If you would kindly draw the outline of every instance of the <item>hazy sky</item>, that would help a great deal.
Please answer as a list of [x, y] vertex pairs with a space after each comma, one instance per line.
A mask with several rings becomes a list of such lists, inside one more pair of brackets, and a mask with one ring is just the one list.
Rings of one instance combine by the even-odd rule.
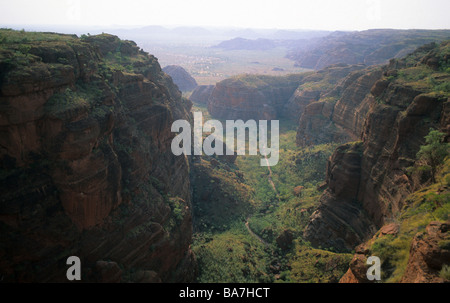
[[222, 27], [226, 26], [252, 28], [318, 29], [335, 30], [362, 30], [372, 28], [393, 28], [406, 29], [410, 28], [443, 29], [450, 29], [450, 0], [442, 0], [310, 0], [306, 1], [294, 0], [152, 0], [129, 0], [125, 1], [111, 0], [18, 0], [10, 1], [0, 0], [0, 25], [90, 25], [108, 26], [121, 25], [126, 26], [161, 25], [214, 26]]

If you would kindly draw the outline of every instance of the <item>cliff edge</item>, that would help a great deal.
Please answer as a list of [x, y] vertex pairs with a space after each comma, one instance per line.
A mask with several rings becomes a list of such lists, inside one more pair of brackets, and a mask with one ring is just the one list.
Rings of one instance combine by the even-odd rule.
[[1, 30], [0, 59], [0, 146], [1, 193], [0, 226], [2, 237], [0, 248], [0, 271], [3, 281], [38, 282], [66, 282], [66, 261], [69, 256], [78, 256], [81, 260], [83, 282], [126, 282], [191, 281], [195, 276], [195, 258], [190, 250], [192, 226], [188, 161], [183, 157], [176, 157], [170, 152], [171, 124], [176, 119], [189, 119], [190, 102], [184, 99], [170, 78], [163, 72], [156, 58], [144, 52], [133, 41], [125, 41], [108, 34], [81, 37], [48, 33], [31, 33]]

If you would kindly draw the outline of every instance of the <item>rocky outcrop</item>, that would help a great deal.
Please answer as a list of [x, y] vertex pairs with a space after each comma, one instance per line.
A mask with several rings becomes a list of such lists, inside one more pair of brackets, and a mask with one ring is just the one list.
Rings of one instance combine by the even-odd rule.
[[175, 65], [170, 65], [163, 68], [163, 71], [170, 76], [173, 80], [173, 81], [178, 87], [182, 92], [191, 91], [196, 88], [198, 84], [197, 83], [196, 81], [183, 67]]
[[365, 240], [367, 235], [373, 232], [375, 229], [370, 219], [366, 214], [362, 206], [357, 199], [359, 188], [359, 182], [361, 175], [362, 143], [343, 145], [337, 149], [329, 161], [327, 167], [327, 180], [328, 188], [321, 197], [319, 207], [311, 216], [303, 235], [314, 246], [326, 247], [341, 252], [350, 251], [358, 244]]
[[[449, 224], [440, 222], [431, 222], [426, 226], [425, 231], [417, 233], [412, 240], [410, 246], [408, 260], [406, 267], [399, 282], [402, 283], [438, 283], [449, 282], [448, 279], [440, 274], [443, 266], [447, 265], [450, 257], [450, 248], [448, 244], [450, 239], [449, 230]], [[387, 235], [391, 235], [395, 236], [398, 232], [398, 224], [391, 223], [384, 225], [372, 239], [356, 247], [354, 256], [345, 275], [340, 279], [339, 283], [369, 283], [366, 274], [369, 267], [366, 263], [369, 256], [373, 254], [370, 247], [372, 242], [378, 238], [382, 238]], [[390, 262], [387, 260], [381, 260], [381, 272], [383, 272], [383, 265]], [[381, 279], [383, 282], [383, 273]]]
[[285, 115], [295, 119], [298, 119], [303, 113], [305, 109], [309, 104], [327, 96], [328, 100], [330, 91], [350, 73], [356, 70], [363, 69], [364, 65], [356, 65], [336, 64], [338, 65], [333, 65], [316, 72], [307, 74], [303, 80], [301, 85], [298, 87], [285, 106]]
[[342, 143], [354, 140], [359, 140], [364, 126], [365, 120], [371, 104], [374, 102], [374, 98], [369, 94], [371, 89], [374, 84], [380, 77], [382, 72], [379, 68], [362, 70], [360, 65], [358, 70], [349, 71], [346, 76], [331, 89], [322, 94], [320, 99], [316, 102], [308, 102], [300, 116], [297, 132], [296, 141], [297, 145], [302, 146], [334, 142], [338, 142]]
[[371, 282], [367, 279], [367, 272], [369, 267], [366, 262], [367, 262], [368, 255], [369, 251], [365, 245], [363, 244], [357, 246], [355, 250], [355, 254], [350, 262], [348, 271], [343, 275], [339, 281], [339, 283], [367, 283]]
[[208, 104], [210, 98], [215, 86], [213, 85], [198, 85], [194, 90], [189, 98], [192, 101], [196, 103], [203, 104]]
[[[80, 256], [82, 268], [82, 281], [123, 282], [136, 281], [132, 273], [140, 271], [152, 272], [152, 281], [192, 281], [195, 276], [195, 258], [190, 250], [192, 225], [188, 161], [183, 157], [176, 157], [170, 151], [172, 121], [183, 118], [189, 119], [190, 102], [182, 98], [170, 79], [162, 72], [156, 59], [139, 49], [134, 43], [107, 34], [82, 38], [52, 34], [42, 34], [38, 42], [31, 37], [21, 44], [5, 43], [0, 58], [1, 73], [0, 150], [1, 187], [0, 228], [2, 236], [0, 270], [3, 281], [38, 282], [66, 282], [66, 259], [70, 256]], [[115, 69], [118, 64], [132, 65], [133, 69]]]
[[[343, 129], [355, 137], [359, 137], [362, 141], [350, 148], [348, 144], [338, 148], [332, 157], [327, 170], [327, 182], [329, 189], [323, 194], [319, 208], [312, 216], [309, 224], [304, 231], [305, 239], [323, 247], [335, 247], [337, 242], [343, 244], [338, 246], [342, 251], [347, 251], [373, 234], [373, 228], [360, 229], [359, 222], [367, 222], [362, 218], [353, 221], [345, 216], [363, 213], [369, 223], [378, 228], [397, 215], [405, 204], [405, 198], [420, 186], [420, 182], [409, 177], [406, 169], [414, 164], [416, 155], [430, 128], [439, 128], [447, 118], [446, 111], [448, 100], [445, 93], [430, 92], [433, 88], [423, 82], [413, 83], [408, 79], [397, 75], [416, 69], [420, 60], [429, 50], [420, 49], [403, 60], [394, 60], [380, 70], [369, 71], [360, 77], [343, 92], [343, 97], [337, 102], [331, 119]], [[449, 75], [439, 74], [439, 79], [444, 82], [449, 80]], [[440, 56], [438, 52], [447, 46], [445, 45], [431, 47]], [[352, 205], [357, 205], [358, 212], [353, 208], [341, 212], [339, 210]], [[427, 70], [429, 77], [436, 77], [433, 71]], [[366, 94], [370, 83], [374, 83]], [[356, 234], [360, 237], [348, 237]]]
[[414, 238], [411, 244], [409, 260], [404, 274], [401, 281], [403, 283], [435, 283], [450, 282], [450, 281], [440, 275], [443, 265], [448, 265], [450, 258], [450, 232], [449, 234], [450, 226], [449, 222], [445, 223], [437, 222], [431, 222], [426, 228], [425, 232], [418, 233]]
[[293, 75], [276, 77], [272, 76], [244, 75], [226, 79], [216, 84], [209, 100], [208, 109], [212, 117], [230, 119], [241, 119], [245, 121], [250, 119], [261, 120], [270, 120], [279, 117], [283, 111], [283, 107], [292, 95], [303, 79], [304, 75], [297, 75]]

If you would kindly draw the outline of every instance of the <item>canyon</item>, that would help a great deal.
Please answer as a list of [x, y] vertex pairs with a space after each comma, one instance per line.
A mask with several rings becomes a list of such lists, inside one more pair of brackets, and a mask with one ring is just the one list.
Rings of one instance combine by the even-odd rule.
[[[162, 69], [156, 58], [138, 47], [136, 43], [107, 34], [82, 36], [0, 30], [0, 177], [1, 181], [0, 228], [0, 274], [6, 282], [65, 282], [68, 256], [80, 256], [83, 282], [169, 282], [222, 281], [213, 274], [240, 282], [300, 281], [309, 274], [309, 259], [320, 276], [305, 281], [354, 283], [367, 282], [365, 260], [372, 255], [381, 255], [383, 279], [390, 282], [449, 282], [442, 273], [450, 257], [448, 218], [450, 164], [448, 159], [441, 164], [435, 183], [416, 157], [431, 128], [443, 133], [443, 144], [450, 142], [450, 42], [419, 44], [418, 40], [404, 48], [390, 47], [402, 32], [374, 31], [344, 36], [350, 41], [375, 39], [389, 49], [378, 49], [379, 56], [364, 50], [364, 58], [340, 55], [339, 49], [318, 59], [315, 51], [292, 54], [298, 62], [316, 70], [297, 74], [278, 76], [245, 74], [231, 77], [212, 85], [184, 87]], [[176, 134], [170, 129], [176, 120], [194, 124], [195, 105], [215, 119], [242, 120], [280, 120], [280, 163], [270, 170], [253, 166], [251, 159], [235, 155], [174, 155], [170, 148]], [[229, 277], [213, 266], [233, 267]], [[327, 46], [336, 44], [333, 37], [318, 39]], [[193, 90], [189, 101], [180, 91]], [[242, 231], [257, 239], [247, 239], [237, 232]], [[354, 58], [354, 63], [335, 58]], [[293, 185], [289, 179], [294, 177], [300, 181]]]
[[[387, 65], [371, 66], [336, 64], [315, 72], [301, 74], [297, 79], [298, 86], [290, 97], [279, 95], [275, 97], [278, 103], [272, 102], [263, 95], [267, 76], [244, 75], [228, 81], [218, 82], [208, 101], [208, 109], [213, 117], [228, 118], [245, 117], [279, 119], [286, 117], [298, 120], [296, 144], [301, 148], [319, 144], [342, 143], [328, 160], [324, 190], [317, 207], [303, 231], [302, 237], [313, 246], [340, 252], [352, 252], [359, 244], [366, 248], [357, 248], [355, 258], [341, 282], [360, 282], [367, 281], [365, 274], [367, 267], [361, 260], [370, 256], [370, 246], [377, 241], [371, 238], [387, 225], [398, 220], [412, 206], [408, 204], [414, 193], [430, 185], [429, 173], [412, 168], [418, 166], [416, 156], [430, 129], [437, 129], [444, 133], [444, 142], [449, 142], [448, 87], [449, 42], [425, 44], [407, 56], [400, 59], [391, 59]], [[395, 277], [396, 281], [444, 281], [439, 276], [439, 270], [447, 264], [448, 247], [429, 243], [430, 249], [423, 249], [410, 230], [408, 238], [411, 243], [409, 262], [402, 277]], [[434, 243], [448, 239], [448, 215], [442, 215], [440, 224], [428, 219], [427, 234], [438, 239]], [[438, 194], [448, 205], [448, 179], [439, 187]], [[429, 261], [412, 261], [418, 258], [433, 259], [430, 254], [439, 256], [435, 265]], [[422, 275], [412, 274], [419, 266]], [[275, 104], [278, 111], [272, 110], [271, 104]], [[385, 259], [384, 268], [388, 266], [389, 261]], [[442, 179], [447, 175], [444, 168]], [[435, 236], [437, 228], [441, 234]], [[264, 100], [261, 105], [257, 100]]]

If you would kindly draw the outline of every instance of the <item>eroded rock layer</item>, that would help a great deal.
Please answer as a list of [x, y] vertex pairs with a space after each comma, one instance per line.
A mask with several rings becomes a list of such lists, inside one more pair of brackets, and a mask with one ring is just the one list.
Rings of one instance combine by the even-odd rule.
[[170, 152], [171, 124], [176, 119], [189, 119], [190, 102], [185, 100], [167, 75], [162, 72], [156, 58], [142, 51], [133, 43], [107, 34], [80, 38], [73, 36], [41, 33], [37, 38], [30, 33], [28, 38], [19, 43], [4, 41], [0, 50], [0, 134], [1, 203], [0, 212], [0, 226], [2, 237], [0, 248], [2, 281], [41, 282], [66, 282], [66, 261], [69, 256], [80, 256], [82, 268], [82, 281], [135, 281], [146, 282], [169, 281], [191, 281], [195, 276], [195, 258], [190, 250], [192, 231], [188, 161], [183, 157], [176, 157]]
[[[429, 174], [421, 172], [410, 173], [417, 161], [416, 154], [425, 142], [425, 137], [432, 128], [437, 129], [444, 133], [444, 143], [449, 141], [448, 122], [448, 89], [444, 88], [450, 77], [446, 68], [449, 64], [448, 41], [440, 45], [432, 44], [424, 46], [403, 59], [391, 61], [388, 65], [352, 74], [348, 77], [355, 77], [351, 84], [345, 87], [339, 100], [335, 103], [333, 114], [328, 121], [343, 129], [349, 134], [349, 138], [357, 141], [339, 147], [331, 158], [327, 170], [327, 189], [321, 198], [321, 204], [312, 216], [304, 232], [305, 238], [313, 244], [335, 249], [339, 251], [349, 251], [358, 244], [370, 239], [376, 230], [396, 219], [413, 203], [407, 199], [417, 190], [430, 183]], [[439, 251], [435, 257], [436, 250], [432, 248], [435, 242], [434, 238], [445, 239], [448, 227], [445, 223], [434, 222], [427, 227], [425, 238], [415, 238], [411, 244], [409, 262], [403, 277], [402, 282], [443, 281], [438, 272], [445, 264]], [[351, 264], [349, 273], [343, 278], [343, 282], [359, 282], [368, 280], [361, 274], [366, 266], [361, 265], [371, 250], [369, 241], [364, 249], [360, 248]], [[444, 207], [448, 194], [446, 180], [443, 176], [439, 188], [432, 197], [438, 207]], [[308, 119], [308, 106], [301, 120]], [[308, 105], [319, 107], [320, 101]], [[426, 260], [439, 260], [436, 265]], [[388, 260], [382, 265], [387, 268]], [[445, 214], [440, 216], [445, 220]]]

